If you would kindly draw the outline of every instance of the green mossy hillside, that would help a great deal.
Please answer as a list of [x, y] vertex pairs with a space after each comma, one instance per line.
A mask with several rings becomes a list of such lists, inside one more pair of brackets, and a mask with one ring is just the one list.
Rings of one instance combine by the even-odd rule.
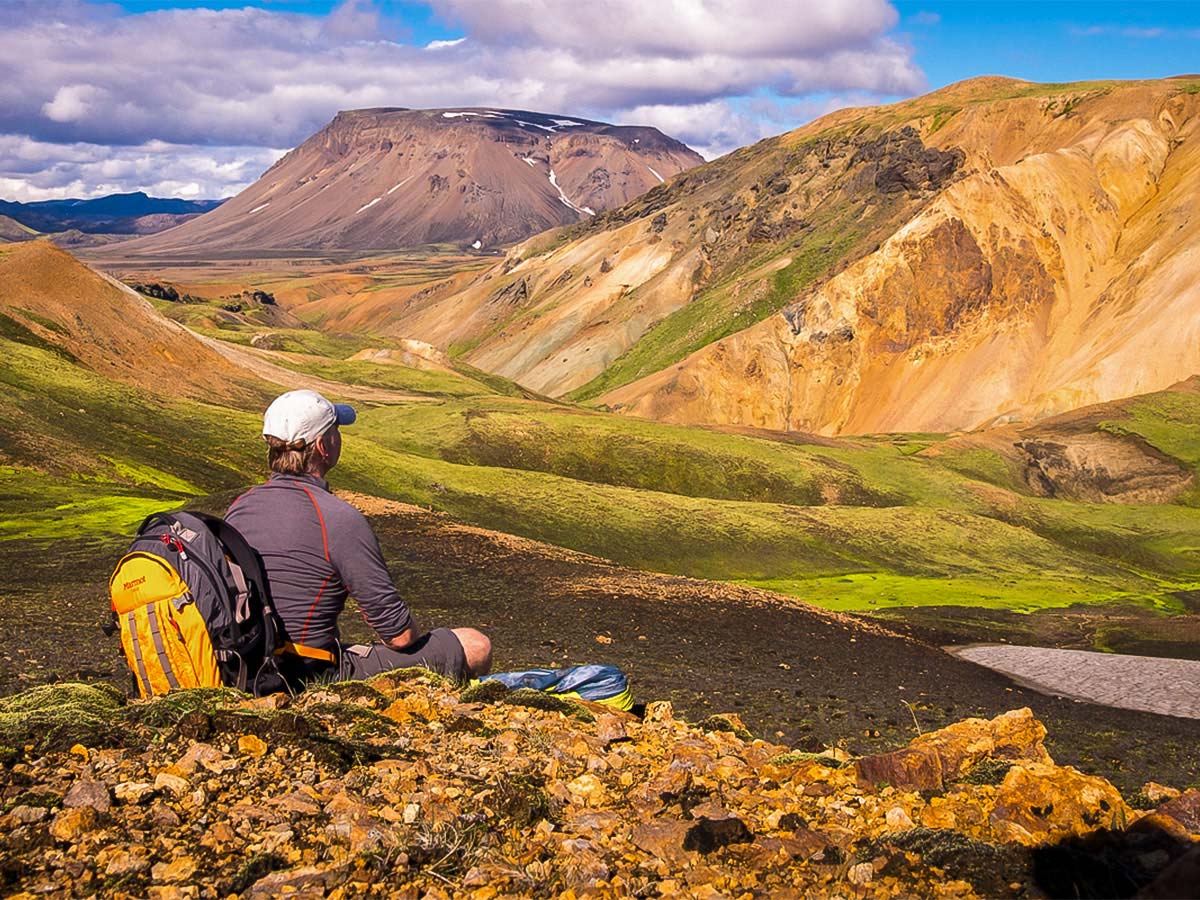
[[[327, 378], [343, 377], [369, 386], [425, 392], [425, 397], [359, 402], [360, 423], [345, 432], [346, 452], [332, 479], [335, 486], [436, 509], [470, 523], [555, 544], [651, 571], [752, 583], [836, 608], [873, 610], [895, 606], [970, 605], [1026, 610], [1077, 603], [1131, 602], [1164, 612], [1180, 608], [1176, 594], [1200, 584], [1200, 510], [1184, 505], [1146, 506], [1071, 503], [1028, 496], [1008, 461], [982, 451], [926, 456], [917, 452], [943, 440], [937, 435], [870, 436], [852, 441], [813, 440], [662, 425], [494, 391], [483, 379], [332, 359], [311, 367]], [[23, 544], [61, 539], [116, 552], [147, 513], [189, 502], [217, 509], [264, 473], [259, 411], [165, 399], [110, 381], [44, 348], [0, 337], [9, 364], [0, 373], [0, 536]], [[1131, 402], [1130, 414], [1102, 427], [1126, 429], [1192, 466], [1198, 461], [1195, 396], [1166, 393]]]

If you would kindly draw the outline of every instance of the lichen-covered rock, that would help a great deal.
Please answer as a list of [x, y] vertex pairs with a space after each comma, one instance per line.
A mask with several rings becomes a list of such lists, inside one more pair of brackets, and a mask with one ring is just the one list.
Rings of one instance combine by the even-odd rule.
[[99, 820], [99, 815], [95, 809], [86, 806], [72, 809], [65, 809], [58, 813], [50, 825], [50, 834], [58, 841], [62, 843], [69, 843], [76, 842], [88, 832], [95, 827]]
[[945, 783], [961, 778], [984, 759], [1019, 760], [1041, 763], [1052, 762], [1042, 742], [1047, 732], [1028, 707], [1005, 713], [990, 720], [971, 718], [918, 737], [908, 746], [894, 752], [865, 757], [855, 762], [859, 777], [868, 784], [886, 783], [893, 786], [925, 790], [941, 789]]
[[182, 692], [160, 700], [110, 705], [104, 739], [64, 749], [43, 749], [35, 734], [0, 772], [0, 853], [6, 890], [66, 896], [229, 897], [497, 897], [586, 896], [957, 897], [1039, 896], [1031, 850], [1107, 828], [1136, 851], [1126, 866], [1145, 885], [1182, 854], [1197, 792], [1188, 792], [1138, 819], [1107, 782], [1049, 764], [1041, 743], [1044, 730], [1026, 711], [949, 726], [879, 758], [891, 761], [892, 782], [877, 759], [849, 764], [840, 750], [798, 753], [729, 729], [675, 719], [668, 703], [651, 704], [645, 720], [561, 701], [467, 703], [452, 682], [420, 675], [381, 677], [360, 688], [332, 685], [274, 703], [257, 703], [235, 691]]
[[1014, 841], [1030, 846], [1051, 842], [1070, 836], [1079, 836], [1104, 828], [1120, 831], [1135, 816], [1117, 790], [1105, 779], [1084, 774], [1071, 767], [1061, 767], [1044, 763], [1031, 763], [1027, 765], [1016, 765], [1010, 770], [998, 790], [990, 821], [1000, 841]]

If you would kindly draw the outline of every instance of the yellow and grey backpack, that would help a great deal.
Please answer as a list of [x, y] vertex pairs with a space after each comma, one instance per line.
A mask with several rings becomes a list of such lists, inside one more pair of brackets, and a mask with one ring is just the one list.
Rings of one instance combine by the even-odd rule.
[[152, 514], [142, 523], [128, 553], [120, 560], [109, 582], [114, 624], [105, 629], [111, 634], [119, 630], [123, 651], [140, 696], [146, 697], [181, 688], [231, 686], [260, 695], [283, 688], [273, 655], [281, 640], [260, 558], [234, 528], [218, 517], [192, 512]]

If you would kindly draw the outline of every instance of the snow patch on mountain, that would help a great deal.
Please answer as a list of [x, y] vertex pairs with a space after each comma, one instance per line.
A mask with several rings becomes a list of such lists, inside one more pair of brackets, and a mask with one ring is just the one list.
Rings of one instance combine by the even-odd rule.
[[558, 183], [554, 170], [550, 168], [549, 175], [549, 180], [551, 184], [558, 192], [560, 201], [565, 205], [571, 209], [582, 214], [595, 215], [594, 211], [587, 207], [580, 207], [573, 203], [565, 194], [562, 188]]

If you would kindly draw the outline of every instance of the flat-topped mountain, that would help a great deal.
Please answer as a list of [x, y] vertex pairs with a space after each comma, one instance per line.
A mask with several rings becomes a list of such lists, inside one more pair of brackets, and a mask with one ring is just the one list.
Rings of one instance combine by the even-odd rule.
[[155, 253], [327, 248], [373, 250], [442, 243], [489, 247], [514, 242], [549, 228], [574, 223], [628, 201], [675, 174], [704, 162], [696, 152], [650, 127], [618, 126], [572, 117], [513, 110], [465, 109], [417, 110], [383, 108], [340, 112], [331, 123], [282, 158], [253, 185], [208, 215], [166, 233], [125, 245], [122, 249]]

